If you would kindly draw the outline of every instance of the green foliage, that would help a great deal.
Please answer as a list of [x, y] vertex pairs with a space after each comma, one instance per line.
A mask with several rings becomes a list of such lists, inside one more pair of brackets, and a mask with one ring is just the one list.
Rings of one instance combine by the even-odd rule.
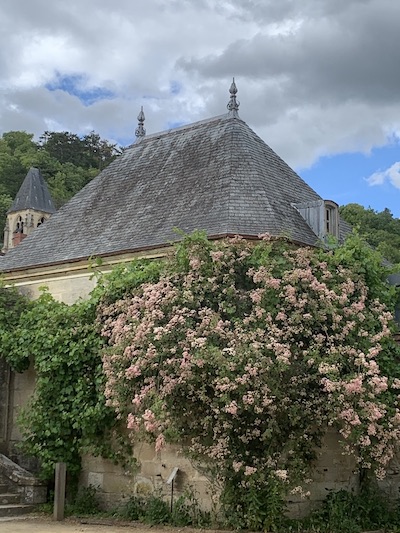
[[31, 302], [25, 297], [19, 293], [15, 287], [6, 288], [3, 282], [0, 282], [0, 356], [5, 357], [10, 365], [13, 369], [20, 372], [26, 369], [29, 365], [29, 358], [24, 357], [17, 349], [11, 350], [16, 347], [15, 338], [18, 333], [18, 329], [21, 315], [31, 307]]
[[151, 524], [168, 524], [171, 519], [170, 509], [167, 503], [159, 497], [153, 495], [146, 499], [144, 503], [144, 512], [141, 518], [143, 522]]
[[66, 506], [65, 513], [68, 516], [80, 516], [97, 515], [101, 513], [100, 503], [97, 489], [91, 485], [87, 487], [81, 487], [78, 491], [72, 503], [70, 503]]
[[376, 489], [367, 488], [357, 494], [343, 490], [330, 493], [324, 501], [321, 509], [317, 510], [306, 519], [297, 523], [298, 527], [304, 530], [318, 531], [329, 533], [357, 533], [362, 531], [383, 530], [388, 530], [397, 529], [400, 524], [400, 517], [397, 509]]
[[53, 474], [54, 464], [59, 461], [66, 462], [69, 474], [73, 476], [79, 473], [81, 455], [85, 450], [118, 460], [122, 459], [126, 445], [123, 435], [113, 435], [116, 424], [112, 411], [106, 406], [103, 393], [104, 383], [100, 353], [102, 342], [95, 321], [95, 313], [97, 302], [92, 299], [78, 302], [71, 306], [55, 301], [47, 291], [43, 291], [41, 296], [20, 313], [17, 327], [4, 341], [5, 357], [16, 370], [24, 370], [32, 360], [37, 375], [35, 391], [30, 403], [21, 413], [20, 421], [24, 438], [23, 445], [25, 452], [40, 459], [42, 476], [49, 479]]
[[359, 230], [360, 234], [364, 236], [368, 243], [376, 249], [389, 261], [393, 263], [400, 263], [400, 219], [394, 218], [390, 210], [386, 208], [382, 212], [378, 212], [370, 208], [367, 209], [358, 204], [353, 203], [340, 207], [340, 216]]
[[77, 167], [85, 169], [95, 168], [101, 170], [111, 162], [120, 151], [115, 145], [101, 139], [100, 136], [93, 131], [82, 137], [69, 132], [52, 132], [46, 131], [40, 138], [40, 142], [39, 146], [62, 164], [69, 163]]
[[98, 299], [104, 305], [110, 304], [120, 299], [126, 294], [139, 287], [144, 283], [149, 283], [157, 281], [165, 266], [163, 261], [139, 259], [130, 263], [118, 265], [108, 275], [104, 276], [100, 272], [96, 271], [96, 267], [92, 267], [94, 271], [94, 276], [97, 276], [97, 285], [93, 291], [92, 296]]
[[62, 165], [58, 165], [58, 168], [53, 171], [47, 181], [51, 195], [57, 209], [65, 203], [81, 189], [92, 179], [96, 176], [98, 171], [95, 169], [85, 169], [81, 167], [78, 167], [71, 163], [67, 162]]
[[260, 480], [250, 479], [246, 486], [242, 486], [240, 475], [231, 477], [225, 484], [221, 500], [224, 521], [227, 526], [238, 529], [246, 529], [256, 531], [275, 531], [280, 529], [285, 526], [286, 522], [284, 514], [286, 506], [283, 488], [279, 482], [271, 476], [260, 483]]
[[208, 527], [210, 524], [210, 514], [201, 510], [197, 500], [193, 491], [188, 489], [173, 502], [172, 513], [169, 505], [160, 495], [152, 495], [147, 497], [131, 496], [117, 512], [117, 516], [126, 520], [139, 521], [152, 525], [167, 524], [177, 527], [185, 527], [189, 526], [196, 527]]
[[136, 521], [140, 520], [143, 512], [143, 500], [135, 496], [131, 496], [122, 504], [115, 514], [120, 518], [125, 520]]
[[[9, 194], [0, 192], [0, 217], [0, 221], [5, 221], [7, 212], [10, 207], [11, 207], [13, 200], [13, 199]], [[2, 241], [3, 237], [4, 236], [1, 236], [0, 241]], [[0, 191], [4, 188], [0, 187]]]
[[171, 524], [177, 527], [186, 527], [190, 526], [204, 528], [211, 526], [211, 514], [200, 509], [198, 501], [194, 490], [189, 486], [176, 500], [173, 505], [171, 520]]

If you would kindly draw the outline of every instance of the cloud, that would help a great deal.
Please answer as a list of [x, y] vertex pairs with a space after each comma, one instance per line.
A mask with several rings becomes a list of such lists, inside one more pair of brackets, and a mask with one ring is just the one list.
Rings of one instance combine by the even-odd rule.
[[320, 156], [359, 150], [368, 152], [374, 147], [384, 145], [393, 132], [400, 130], [400, 70], [398, 66], [398, 21], [400, 17], [400, 3], [392, 0], [260, 0], [123, 0], [110, 4], [109, 0], [70, 0], [63, 2], [6, 0], [0, 4], [0, 132], [22, 129], [38, 135], [51, 127], [83, 134], [92, 128], [106, 138], [132, 143], [140, 105], [144, 106], [147, 133], [155, 132], [175, 124], [181, 124], [224, 113], [229, 99], [228, 89], [234, 74], [239, 90], [240, 116], [291, 165], [300, 168], [311, 166]]
[[366, 180], [370, 186], [382, 185], [388, 181], [396, 188], [400, 189], [400, 162], [396, 162], [386, 170], [374, 173], [366, 179]]

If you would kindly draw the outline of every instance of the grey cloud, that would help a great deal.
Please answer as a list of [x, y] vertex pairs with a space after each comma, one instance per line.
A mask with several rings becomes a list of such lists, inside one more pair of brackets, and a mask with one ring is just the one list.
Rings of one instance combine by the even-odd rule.
[[232, 7], [232, 16], [244, 20], [250, 20], [265, 24], [278, 23], [292, 19], [310, 19], [317, 20], [322, 18], [334, 16], [339, 13], [342, 13], [355, 7], [359, 7], [366, 8], [373, 0], [304, 0], [300, 1], [296, 0], [232, 0], [228, 2]]
[[298, 31], [293, 34], [273, 36], [260, 32], [251, 39], [241, 39], [229, 45], [221, 55], [202, 58], [180, 58], [177, 66], [189, 72], [196, 72], [204, 78], [226, 77], [233, 71], [239, 76], [262, 82], [276, 78], [288, 104], [295, 103], [299, 104], [317, 99], [321, 102], [341, 101], [350, 99], [382, 102], [397, 101], [399, 97], [400, 71], [397, 60], [398, 34], [400, 15], [400, 3], [386, 2], [386, 9], [382, 9], [383, 2], [369, 2], [368, 8], [360, 4], [357, 9], [347, 9], [345, 18], [342, 13], [336, 17], [304, 22]]

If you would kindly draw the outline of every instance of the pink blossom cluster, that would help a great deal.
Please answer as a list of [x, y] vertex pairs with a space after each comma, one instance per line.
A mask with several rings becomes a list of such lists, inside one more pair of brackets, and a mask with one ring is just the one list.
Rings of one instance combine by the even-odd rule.
[[106, 398], [120, 416], [126, 417], [128, 428], [134, 437], [152, 439], [159, 451], [168, 440], [184, 443], [188, 453], [215, 466], [221, 478], [239, 472], [248, 477], [254, 477], [267, 470], [279, 481], [286, 484], [300, 478], [311, 464], [320, 440], [328, 426], [337, 426], [349, 452], [355, 455], [363, 467], [369, 467], [382, 476], [400, 438], [400, 412], [396, 404], [386, 406], [388, 393], [400, 388], [400, 380], [391, 380], [381, 373], [379, 359], [390, 336], [391, 313], [378, 300], [370, 298], [367, 285], [350, 271], [336, 265], [331, 253], [305, 248], [283, 247], [268, 238], [256, 245], [237, 239], [217, 244], [197, 245], [190, 249], [188, 267], [184, 269], [171, 262], [158, 283], [145, 284], [121, 300], [100, 310], [103, 334], [110, 342], [103, 355], [103, 366], [107, 379]]

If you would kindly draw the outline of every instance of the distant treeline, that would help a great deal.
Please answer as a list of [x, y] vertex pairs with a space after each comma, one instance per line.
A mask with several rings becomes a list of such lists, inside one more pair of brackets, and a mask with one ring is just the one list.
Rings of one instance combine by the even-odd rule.
[[386, 208], [382, 212], [378, 212], [370, 208], [365, 208], [357, 203], [352, 203], [344, 206], [340, 207], [340, 215], [363, 235], [369, 244], [380, 251], [383, 256], [389, 261], [393, 263], [400, 263], [400, 219], [394, 217], [390, 210]]

